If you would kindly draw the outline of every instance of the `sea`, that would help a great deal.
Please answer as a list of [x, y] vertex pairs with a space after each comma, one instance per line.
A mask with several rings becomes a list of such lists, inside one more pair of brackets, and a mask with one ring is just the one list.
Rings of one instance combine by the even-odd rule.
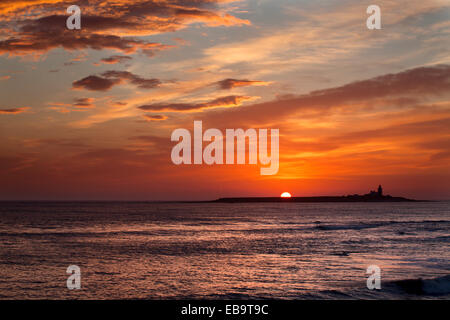
[[[318, 299], [450, 299], [450, 202], [354, 203], [235, 203], [89, 202], [0, 202], [0, 299], [225, 299], [230, 300], [253, 299], [282, 299], [293, 300]], [[367, 283], [371, 281], [370, 265], [379, 268], [380, 289], [369, 289]], [[73, 274], [67, 272], [71, 265], [79, 268], [80, 289], [69, 289], [68, 278], [73, 285]]]

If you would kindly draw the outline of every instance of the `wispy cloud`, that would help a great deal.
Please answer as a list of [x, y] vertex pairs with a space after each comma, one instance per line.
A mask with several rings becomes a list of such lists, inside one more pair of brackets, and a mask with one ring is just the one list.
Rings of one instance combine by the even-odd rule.
[[91, 108], [95, 107], [93, 103], [94, 101], [94, 99], [92, 98], [76, 98], [74, 102], [74, 107], [79, 108]]
[[116, 55], [111, 56], [106, 58], [102, 58], [100, 61], [103, 63], [107, 64], [111, 64], [124, 63], [124, 62], [132, 60], [132, 57], [128, 56]]
[[260, 81], [245, 80], [231, 79], [223, 79], [225, 80], [218, 81], [217, 84], [220, 89], [227, 90], [232, 89], [237, 87], [256, 86], [266, 86], [270, 84], [270, 82]]
[[26, 112], [31, 108], [28, 107], [19, 107], [19, 108], [1, 109], [0, 110], [0, 114], [7, 115], [11, 115], [20, 114]]
[[148, 122], [163, 121], [168, 119], [168, 117], [163, 115], [156, 115], [144, 114], [143, 116], [144, 120]]
[[205, 109], [222, 108], [236, 107], [241, 105], [245, 101], [255, 100], [255, 97], [243, 96], [227, 96], [223, 97], [220, 97], [213, 100], [207, 102], [193, 103], [178, 103], [156, 104], [144, 105], [137, 107], [144, 111], [156, 111], [179, 112], [183, 112], [200, 111]]

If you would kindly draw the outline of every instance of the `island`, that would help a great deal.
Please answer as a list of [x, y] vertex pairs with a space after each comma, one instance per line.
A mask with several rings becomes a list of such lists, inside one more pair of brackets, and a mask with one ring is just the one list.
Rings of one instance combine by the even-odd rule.
[[237, 203], [260, 202], [301, 202], [305, 203], [312, 202], [412, 202], [425, 201], [423, 200], [417, 200], [409, 199], [402, 197], [394, 197], [390, 195], [383, 195], [383, 190], [381, 184], [378, 188], [378, 191], [370, 191], [370, 193], [362, 195], [354, 194], [355, 195], [337, 196], [325, 196], [303, 197], [292, 197], [288, 198], [276, 197], [248, 197], [226, 198], [222, 198], [214, 200], [210, 202], [223, 203]]

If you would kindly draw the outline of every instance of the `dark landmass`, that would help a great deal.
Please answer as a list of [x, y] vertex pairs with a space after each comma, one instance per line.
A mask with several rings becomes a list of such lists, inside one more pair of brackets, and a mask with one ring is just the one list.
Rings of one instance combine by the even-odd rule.
[[305, 203], [314, 202], [411, 202], [424, 201], [422, 200], [417, 200], [409, 199], [402, 197], [393, 197], [389, 195], [383, 195], [383, 190], [381, 186], [379, 186], [377, 191], [371, 191], [370, 193], [363, 195], [353, 194], [355, 195], [339, 196], [326, 196], [304, 197], [293, 197], [289, 198], [273, 197], [255, 197], [233, 198], [221, 198], [211, 202], [223, 203], [227, 203], [270, 202], [301, 202]]
[[272, 197], [259, 197], [237, 198], [220, 198], [211, 202], [226, 203], [232, 203], [255, 202], [416, 202], [421, 200], [408, 199], [401, 197], [397, 197], [385, 196], [381, 198], [377, 198], [362, 196], [319, 196], [315, 197], [294, 197], [290, 198]]

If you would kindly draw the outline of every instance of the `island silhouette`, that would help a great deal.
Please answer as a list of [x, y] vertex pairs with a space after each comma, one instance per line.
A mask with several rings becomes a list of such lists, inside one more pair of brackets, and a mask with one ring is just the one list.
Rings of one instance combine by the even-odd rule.
[[292, 197], [288, 198], [276, 197], [244, 197], [222, 198], [210, 202], [225, 203], [233, 203], [256, 202], [410, 202], [425, 201], [423, 200], [418, 200], [410, 199], [402, 197], [394, 197], [390, 195], [384, 195], [382, 186], [380, 184], [377, 191], [370, 191], [369, 193], [362, 195], [357, 194], [342, 196], [324, 196], [302, 197]]

